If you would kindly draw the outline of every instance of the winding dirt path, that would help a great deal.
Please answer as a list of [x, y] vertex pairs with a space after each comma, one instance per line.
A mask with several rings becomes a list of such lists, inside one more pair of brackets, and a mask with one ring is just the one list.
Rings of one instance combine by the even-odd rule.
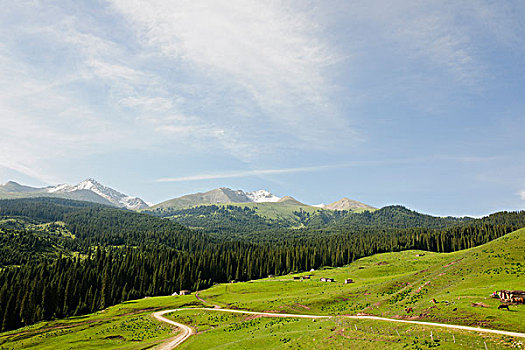
[[218, 309], [223, 308], [219, 305], [218, 305], [211, 303], [206, 300], [205, 300], [199, 296], [199, 293], [198, 290], [195, 294], [195, 295], [197, 299], [205, 304], [211, 305], [212, 306], [216, 309]]
[[175, 337], [170, 339], [165, 343], [158, 347], [158, 350], [170, 350], [176, 347], [182, 343], [187, 339], [193, 334], [193, 330], [189, 327], [185, 325], [171, 320], [163, 317], [164, 314], [176, 311], [184, 310], [182, 309], [177, 309], [175, 310], [167, 310], [155, 312], [151, 315], [159, 321], [173, 325], [181, 329], [181, 333]]
[[[170, 350], [181, 344], [193, 334], [193, 330], [189, 327], [179, 323], [175, 322], [164, 317], [162, 315], [169, 313], [186, 310], [201, 310], [233, 313], [255, 315], [259, 315], [269, 317], [300, 318], [315, 319], [323, 319], [332, 318], [335, 316], [321, 315], [289, 314], [279, 313], [273, 313], [249, 311], [229, 309], [205, 308], [183, 308], [179, 309], [166, 310], [154, 313], [153, 315], [157, 320], [171, 324], [181, 328], [184, 331], [179, 336], [162, 345], [159, 349], [166, 350]], [[340, 316], [336, 316], [352, 319], [369, 319], [390, 322], [406, 323], [436, 327], [471, 331], [476, 332], [496, 334], [525, 338], [525, 333], [514, 332], [458, 325], [429, 322], [406, 320], [395, 319], [373, 316]]]

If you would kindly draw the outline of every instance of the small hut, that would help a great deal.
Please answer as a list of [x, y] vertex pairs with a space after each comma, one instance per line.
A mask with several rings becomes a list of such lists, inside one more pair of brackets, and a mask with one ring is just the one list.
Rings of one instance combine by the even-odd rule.
[[519, 290], [500, 290], [496, 292], [497, 296], [499, 296], [500, 300], [501, 301], [505, 303], [512, 303], [523, 304], [525, 300], [525, 291]]
[[174, 296], [178, 296], [178, 294], [179, 293], [175, 292], [171, 295]]
[[179, 293], [179, 295], [189, 295], [192, 293], [188, 290], [181, 290]]

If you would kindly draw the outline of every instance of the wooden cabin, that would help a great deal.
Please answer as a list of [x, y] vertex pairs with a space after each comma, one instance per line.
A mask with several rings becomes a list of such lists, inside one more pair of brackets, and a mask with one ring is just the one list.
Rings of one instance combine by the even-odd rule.
[[331, 278], [327, 278], [324, 277], [320, 278], [320, 281], [323, 282], [335, 282], [335, 279]]
[[521, 304], [525, 303], [525, 291], [519, 290], [500, 290], [494, 293], [497, 295], [502, 302], [507, 303], [514, 303]]
[[192, 293], [188, 290], [181, 290], [179, 293], [179, 295], [189, 295]]

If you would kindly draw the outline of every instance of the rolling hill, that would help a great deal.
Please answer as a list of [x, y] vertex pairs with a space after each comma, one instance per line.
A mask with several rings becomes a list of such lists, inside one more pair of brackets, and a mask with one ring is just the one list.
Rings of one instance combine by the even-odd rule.
[[[338, 268], [324, 268], [309, 272], [310, 280], [294, 280], [293, 277], [306, 274], [293, 274], [234, 284], [219, 284], [199, 292], [199, 300], [194, 295], [182, 296], [146, 298], [123, 303], [84, 317], [44, 322], [14, 331], [0, 334], [0, 346], [12, 349], [68, 349], [81, 343], [92, 349], [132, 348], [156, 345], [173, 336], [170, 328], [151, 319], [150, 314], [156, 310], [183, 308], [167, 317], [193, 328], [197, 333], [181, 345], [181, 349], [195, 349], [220, 348], [229, 349], [250, 348], [257, 349], [280, 348], [321, 349], [346, 348], [375, 349], [379, 348], [408, 349], [442, 348], [447, 349], [508, 349], [520, 347], [520, 338], [420, 325], [393, 323], [382, 321], [349, 319], [346, 315], [366, 314], [404, 320], [419, 320], [523, 332], [525, 321], [525, 305], [510, 305], [510, 311], [498, 310], [499, 300], [490, 297], [495, 289], [524, 289], [525, 243], [525, 229], [521, 229], [478, 247], [452, 253], [435, 253], [423, 251], [409, 251], [379, 254], [357, 260], [349, 265]], [[232, 309], [294, 314], [329, 315], [334, 317], [326, 319], [311, 319], [263, 317], [225, 313], [220, 310], [197, 310], [193, 307], [209, 307], [215, 305]], [[332, 277], [337, 281], [333, 283], [320, 282], [320, 277]], [[353, 283], [343, 284], [345, 278], [353, 278]]]

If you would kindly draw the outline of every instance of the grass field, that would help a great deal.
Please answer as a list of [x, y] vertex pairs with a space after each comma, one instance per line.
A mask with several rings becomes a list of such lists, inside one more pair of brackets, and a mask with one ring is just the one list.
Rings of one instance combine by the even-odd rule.
[[189, 307], [202, 306], [193, 296], [180, 296], [178, 297], [162, 297], [148, 298], [126, 302], [93, 314], [61, 320], [40, 323], [20, 329], [0, 334], [0, 349], [118, 349], [142, 349], [151, 348], [175, 334], [173, 329], [152, 319], [151, 313], [158, 310], [175, 307]]
[[[525, 306], [512, 306], [510, 312], [498, 310], [499, 300], [489, 297], [493, 291], [501, 289], [525, 290], [525, 229], [521, 229], [482, 246], [458, 252], [445, 254], [417, 251], [410, 251], [380, 254], [361, 259], [346, 267], [325, 269], [307, 273], [312, 275], [310, 280], [296, 281], [291, 278], [305, 273], [237, 284], [218, 285], [200, 293], [201, 297], [213, 304], [228, 308], [312, 314], [354, 314], [358, 313], [397, 318], [413, 319], [473, 326], [481, 326], [514, 331], [525, 331]], [[335, 278], [335, 283], [319, 282], [320, 277]], [[342, 284], [345, 278], [351, 278], [356, 283]], [[411, 312], [405, 312], [406, 308], [412, 308]]]
[[486, 349], [495, 349], [516, 346], [520, 343], [507, 337], [478, 334], [453, 330], [446, 330], [432, 327], [365, 320], [353, 320], [342, 317], [317, 320], [289, 318], [275, 318], [235, 315], [225, 313], [219, 311], [185, 311], [172, 314], [170, 318], [193, 327], [198, 333], [182, 344], [181, 349], [426, 349], [430, 348], [451, 349]]
[[[301, 276], [305, 273], [234, 284], [221, 284], [198, 293], [207, 303], [200, 302], [194, 296], [156, 297], [127, 302], [87, 316], [42, 323], [14, 331], [0, 334], [0, 349], [140, 349], [151, 348], [174, 334], [172, 329], [152, 320], [150, 316], [153, 311], [173, 308], [218, 305], [227, 308], [275, 312], [341, 316], [322, 320], [271, 318], [229, 314], [219, 311], [189, 310], [167, 315], [177, 321], [191, 326], [198, 332], [180, 347], [184, 349], [271, 349], [276, 348], [309, 349], [345, 349], [349, 348], [376, 349], [380, 348], [397, 349], [457, 348], [476, 349], [523, 348], [524, 339], [423, 326], [368, 320], [346, 319], [342, 316], [360, 313], [387, 317], [458, 324], [521, 332], [525, 332], [525, 305], [511, 306], [509, 311], [498, 310], [499, 300], [489, 297], [492, 292], [499, 289], [525, 289], [525, 228], [482, 246], [459, 252], [444, 254], [415, 251], [381, 254], [361, 259], [346, 267], [321, 269], [310, 273], [312, 279], [301, 281], [293, 280], [293, 276]], [[319, 282], [320, 277], [336, 278], [336, 283]], [[352, 278], [355, 283], [343, 284], [344, 278]]]

